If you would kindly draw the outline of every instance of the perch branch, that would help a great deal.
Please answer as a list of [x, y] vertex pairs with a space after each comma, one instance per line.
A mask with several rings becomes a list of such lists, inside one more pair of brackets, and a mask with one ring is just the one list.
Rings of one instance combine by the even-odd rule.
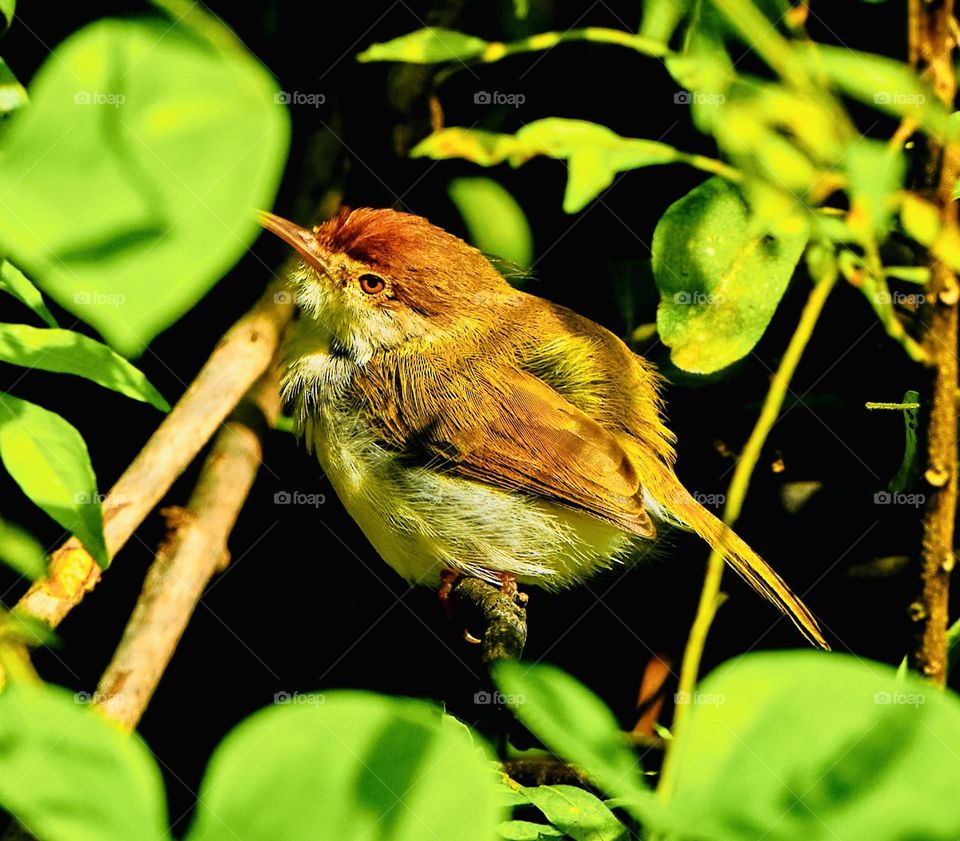
[[276, 370], [271, 367], [235, 409], [217, 435], [185, 509], [164, 509], [171, 530], [168, 538], [159, 549], [147, 575], [141, 594], [116, 651], [101, 679], [95, 696], [97, 705], [109, 717], [131, 730], [136, 726], [174, 652], [207, 583], [228, 559], [227, 541], [262, 462], [264, 433], [275, 423], [280, 407]]
[[[958, 324], [957, 304], [960, 292], [955, 271], [934, 257], [926, 295], [924, 343], [932, 368], [929, 418], [926, 432], [927, 466], [925, 477], [930, 494], [923, 519], [922, 555], [920, 561], [920, 593], [910, 605], [909, 614], [914, 624], [914, 643], [910, 658], [910, 665], [934, 684], [945, 685], [947, 672], [947, 641], [949, 577], [954, 565], [953, 538], [957, 499], [956, 455], [957, 437], [957, 346]], [[954, 34], [954, 0], [909, 0], [909, 56], [919, 70], [929, 76], [939, 99], [952, 111], [957, 85], [953, 62]], [[931, 137], [927, 142], [925, 184], [933, 189], [944, 229], [957, 231], [957, 211], [951, 194], [960, 172], [960, 150], [954, 141], [943, 145]]]
[[[837, 277], [835, 270], [816, 282], [808, 298], [795, 331], [771, 383], [758, 419], [738, 461], [729, 488], [722, 521], [731, 527], [739, 517], [752, 475], [768, 436], [779, 416], [790, 383]], [[684, 653], [679, 680], [678, 696], [693, 698], [707, 634], [723, 597], [720, 589], [724, 565], [723, 554], [713, 549], [708, 560], [706, 574], [697, 610]], [[673, 752], [668, 746], [658, 792], [664, 798], [669, 797], [673, 777], [671, 763]], [[675, 737], [690, 704], [677, 704], [672, 729]]]
[[[222, 338], [193, 382], [138, 455], [115, 484], [103, 502], [104, 532], [109, 556], [113, 558], [254, 383], [266, 370], [277, 350], [283, 330], [292, 317], [293, 307], [288, 294], [278, 294], [283, 287], [281, 280], [274, 280], [260, 299]], [[48, 574], [34, 583], [15, 607], [16, 612], [44, 621], [52, 627], [56, 627], [98, 582], [102, 571], [77, 540], [72, 537], [52, 553]]]
[[526, 596], [508, 588], [502, 590], [480, 579], [464, 577], [455, 582], [450, 594], [450, 603], [454, 614], [465, 628], [482, 626], [484, 630], [481, 642], [481, 661], [488, 665], [503, 659], [520, 659], [527, 635], [526, 614]]

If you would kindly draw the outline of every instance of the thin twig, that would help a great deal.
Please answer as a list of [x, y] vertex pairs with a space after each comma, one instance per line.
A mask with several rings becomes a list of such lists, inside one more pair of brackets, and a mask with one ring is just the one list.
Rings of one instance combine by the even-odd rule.
[[[103, 503], [104, 533], [109, 555], [112, 559], [202, 448], [252, 385], [265, 371], [276, 353], [283, 330], [292, 317], [293, 305], [280, 280], [274, 280], [260, 299], [223, 337], [191, 385], [107, 495]], [[71, 538], [52, 554], [48, 574], [34, 583], [14, 608], [18, 613], [44, 621], [52, 627], [57, 626], [99, 581], [102, 571], [76, 538]]]
[[207, 583], [228, 559], [227, 541], [262, 462], [263, 436], [276, 420], [280, 407], [276, 371], [271, 368], [237, 407], [216, 436], [186, 509], [165, 509], [172, 534], [160, 548], [147, 574], [141, 594], [116, 651], [101, 679], [95, 696], [97, 705], [109, 717], [131, 730], [136, 726], [172, 656]]
[[[954, 565], [953, 538], [957, 499], [956, 452], [957, 430], [956, 392], [958, 377], [957, 350], [958, 326], [957, 306], [960, 290], [954, 270], [934, 257], [926, 296], [924, 346], [933, 369], [930, 399], [922, 401], [930, 407], [926, 436], [927, 462], [925, 477], [930, 493], [923, 520], [922, 556], [919, 564], [920, 593], [910, 605], [909, 614], [914, 623], [914, 642], [909, 665], [935, 684], [945, 685], [947, 673], [947, 642], [949, 577]], [[930, 78], [937, 97], [951, 109], [958, 87], [953, 64], [954, 35], [953, 0], [928, 1], [910, 0], [909, 11], [910, 58], [920, 71]], [[957, 231], [957, 210], [951, 194], [960, 172], [960, 150], [954, 141], [944, 146], [932, 137], [926, 141], [926, 185], [933, 187], [944, 229]]]
[[[770, 431], [776, 422], [789, 388], [790, 383], [836, 279], [836, 272], [832, 272], [816, 283], [809, 296], [796, 329], [768, 390], [760, 415], [742, 452], [729, 487], [723, 518], [726, 526], [732, 526], [739, 517], [752, 475]], [[693, 698], [707, 634], [723, 597], [720, 590], [724, 563], [722, 552], [713, 549], [708, 560], [706, 575], [697, 610], [683, 657], [678, 688], [678, 697]], [[668, 798], [672, 785], [672, 751], [668, 747], [658, 792], [664, 798]], [[676, 736], [690, 705], [678, 704], [675, 709], [672, 732]]]

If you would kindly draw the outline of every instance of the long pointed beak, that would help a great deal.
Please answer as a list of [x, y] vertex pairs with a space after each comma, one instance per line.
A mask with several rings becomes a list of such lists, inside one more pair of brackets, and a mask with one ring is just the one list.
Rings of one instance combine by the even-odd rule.
[[329, 271], [320, 254], [315, 237], [312, 231], [297, 224], [267, 211], [258, 211], [258, 221], [260, 225], [280, 238], [295, 249], [303, 258], [306, 262], [322, 274], [328, 275]]

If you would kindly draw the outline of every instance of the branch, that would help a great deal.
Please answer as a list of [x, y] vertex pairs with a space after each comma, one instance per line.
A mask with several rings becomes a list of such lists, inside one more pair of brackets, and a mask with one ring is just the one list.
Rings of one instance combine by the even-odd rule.
[[480, 622], [484, 628], [481, 640], [481, 659], [484, 664], [489, 665], [501, 659], [519, 659], [527, 638], [526, 611], [527, 596], [508, 587], [502, 589], [476, 578], [463, 577], [456, 580], [450, 594], [450, 603], [454, 614], [465, 628], [477, 627], [474, 623]]
[[[103, 503], [104, 532], [109, 555], [112, 559], [215, 432], [242, 397], [265, 371], [276, 353], [283, 330], [292, 317], [293, 309], [289, 294], [279, 294], [284, 287], [282, 281], [274, 280], [260, 299], [222, 338], [193, 382], [138, 455], [109, 492]], [[71, 538], [52, 554], [48, 574], [34, 583], [14, 608], [18, 613], [44, 621], [52, 627], [56, 627], [99, 581], [102, 571], [76, 538]]]
[[[954, 566], [953, 537], [957, 500], [956, 453], [957, 431], [957, 347], [958, 325], [957, 303], [960, 293], [955, 273], [948, 265], [933, 257], [926, 299], [924, 344], [933, 372], [927, 433], [927, 468], [925, 476], [931, 494], [924, 514], [919, 596], [910, 604], [909, 615], [914, 624], [914, 646], [909, 660], [912, 667], [936, 685], [945, 685], [947, 673], [947, 641], [949, 577]], [[953, 0], [909, 0], [910, 60], [931, 79], [935, 93], [951, 110], [958, 86], [953, 65]], [[957, 211], [951, 194], [960, 172], [960, 151], [954, 141], [943, 146], [931, 137], [927, 140], [926, 185], [933, 188], [945, 230], [957, 230]]]
[[[738, 461], [728, 491], [722, 521], [731, 527], [739, 517], [752, 475], [771, 429], [776, 422], [794, 374], [837, 277], [834, 269], [817, 281], [809, 296], [796, 329], [772, 381], [757, 421]], [[723, 596], [720, 590], [724, 565], [723, 554], [714, 548], [708, 558], [706, 575], [696, 613], [682, 661], [678, 690], [679, 696], [693, 697], [707, 635]], [[666, 799], [672, 786], [671, 759], [673, 752], [668, 747], [658, 791]], [[690, 704], [678, 704], [675, 708], [672, 731], [675, 738]]]
[[280, 404], [276, 370], [271, 368], [237, 407], [217, 435], [186, 508], [164, 509], [171, 532], [149, 569], [141, 594], [115, 654], [100, 681], [95, 698], [98, 706], [109, 717], [131, 730], [136, 726], [174, 652], [207, 583], [216, 572], [224, 568], [230, 556], [226, 544], [262, 462], [263, 437], [279, 416]]

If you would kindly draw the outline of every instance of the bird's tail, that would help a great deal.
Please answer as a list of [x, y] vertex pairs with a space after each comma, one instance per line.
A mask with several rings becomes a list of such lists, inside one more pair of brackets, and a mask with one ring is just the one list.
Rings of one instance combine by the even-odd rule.
[[713, 548], [721, 552], [727, 564], [760, 594], [790, 618], [804, 636], [814, 645], [826, 650], [830, 648], [813, 614], [774, 569], [768, 564], [731, 529], [702, 505], [683, 486], [669, 468], [665, 468], [662, 475], [657, 477], [657, 487], [647, 487], [647, 491], [664, 511], [666, 520], [678, 521], [700, 536]]

